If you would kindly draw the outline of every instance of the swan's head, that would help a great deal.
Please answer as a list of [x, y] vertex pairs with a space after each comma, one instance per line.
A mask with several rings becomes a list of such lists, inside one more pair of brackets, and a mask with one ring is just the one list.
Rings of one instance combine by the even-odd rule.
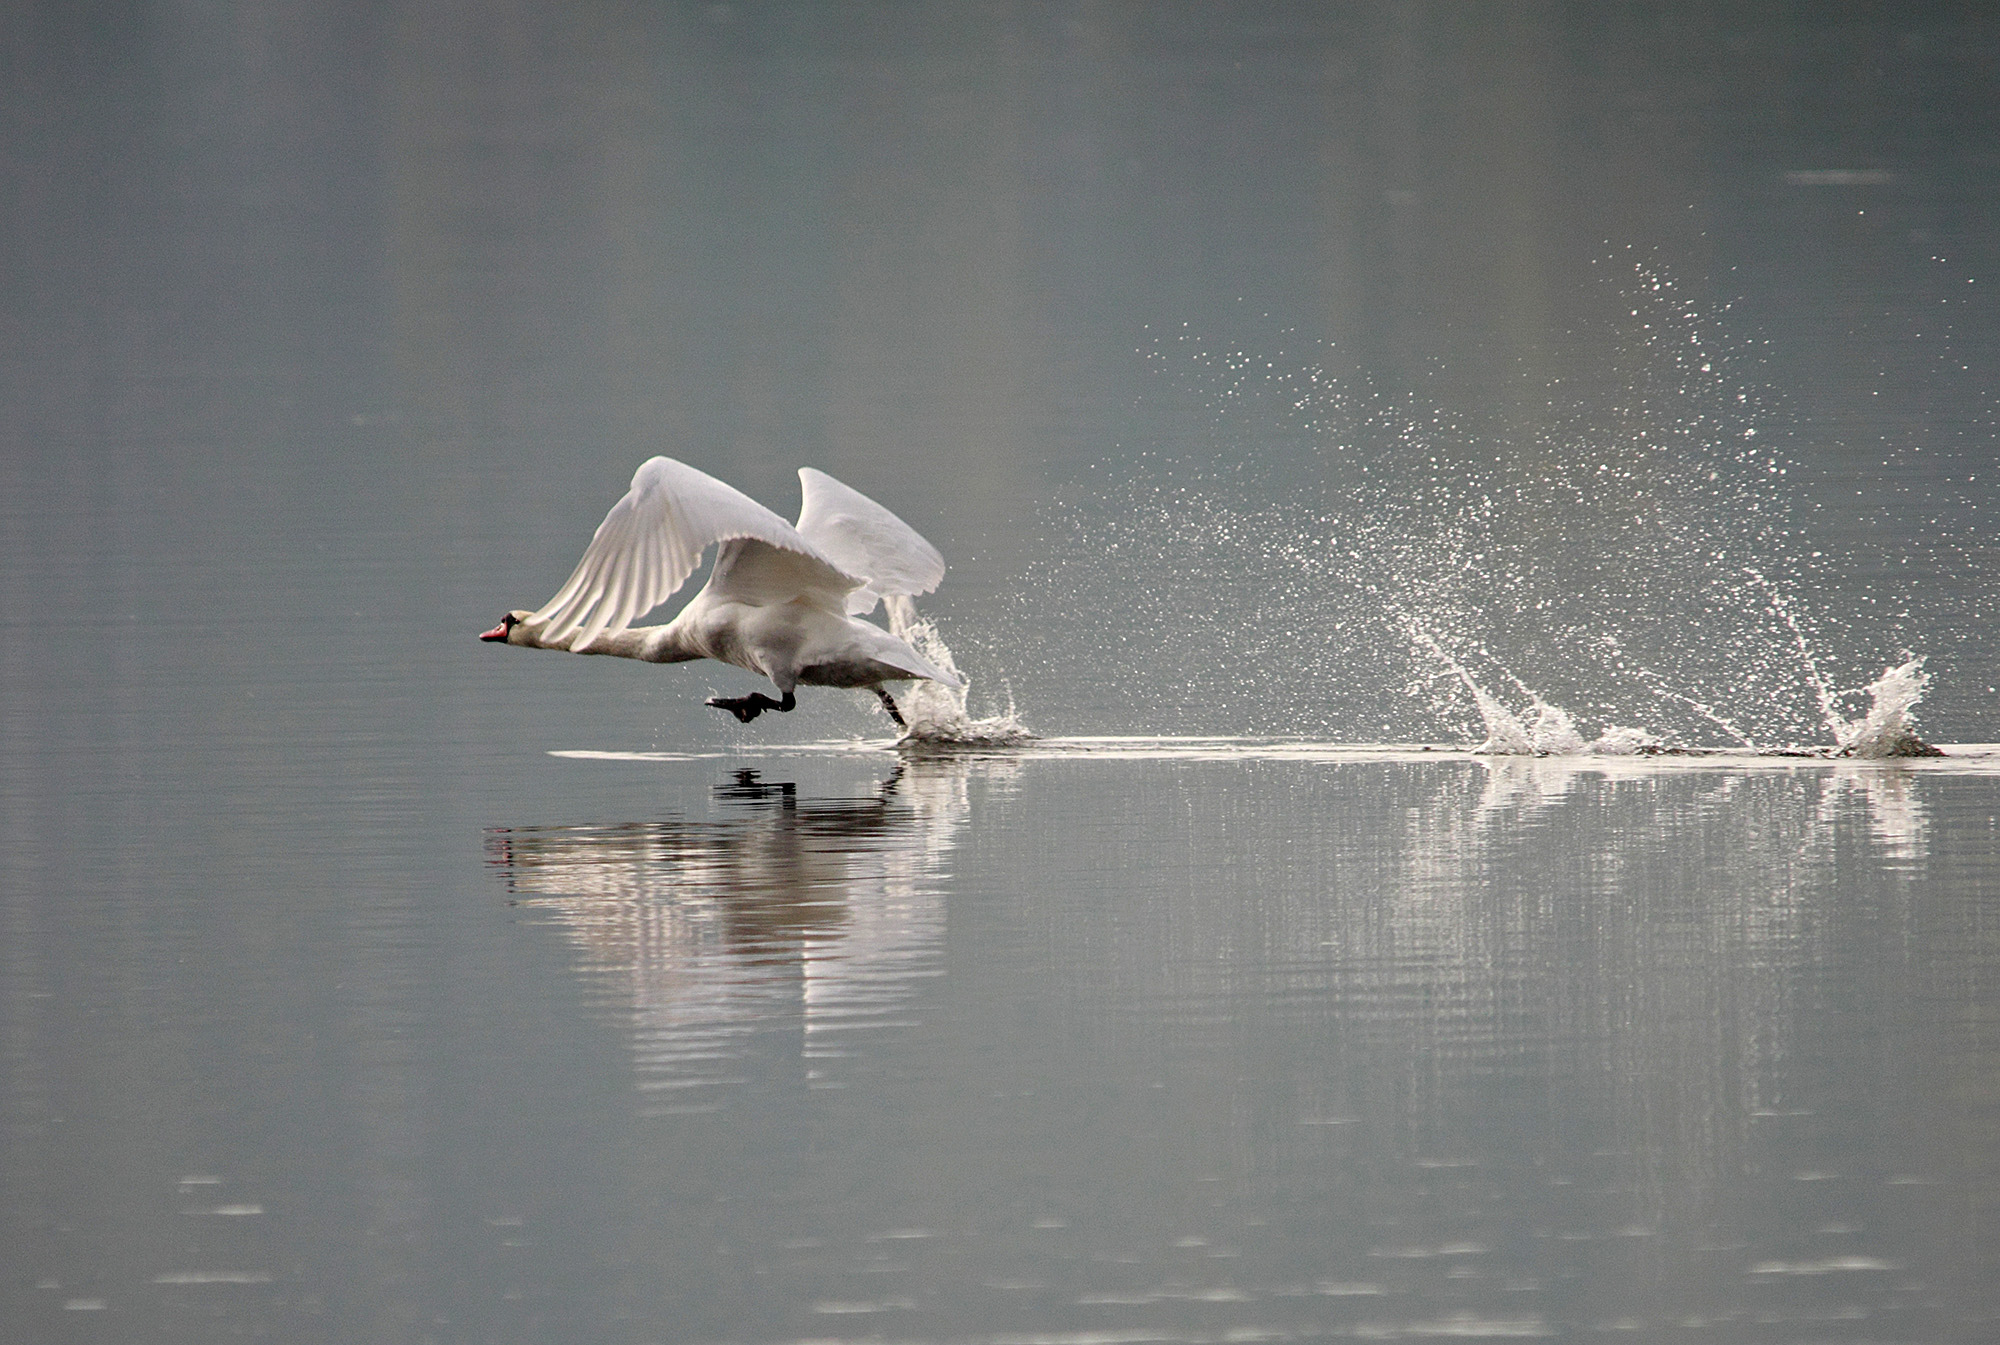
[[531, 614], [524, 610], [509, 611], [494, 629], [483, 633], [479, 637], [482, 641], [515, 643], [512, 639], [513, 632], [525, 622]]

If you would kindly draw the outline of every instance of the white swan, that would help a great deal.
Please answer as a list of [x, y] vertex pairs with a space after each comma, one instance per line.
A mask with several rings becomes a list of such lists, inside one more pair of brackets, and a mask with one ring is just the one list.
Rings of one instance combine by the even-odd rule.
[[[927, 678], [956, 689], [964, 680], [930, 662], [903, 640], [860, 618], [882, 600], [895, 606], [934, 589], [946, 570], [942, 557], [922, 536], [885, 508], [820, 471], [801, 468], [802, 508], [796, 527], [715, 477], [662, 455], [640, 465], [628, 493], [608, 512], [572, 575], [556, 595], [538, 611], [511, 611], [480, 640], [665, 663], [711, 658], [766, 676], [783, 695], [779, 701], [760, 693], [706, 701], [748, 723], [765, 710], [792, 711], [798, 684], [872, 689], [898, 726], [908, 727], [883, 683]], [[708, 583], [668, 625], [639, 627], [630, 624], [680, 589], [710, 545], [720, 547]]]

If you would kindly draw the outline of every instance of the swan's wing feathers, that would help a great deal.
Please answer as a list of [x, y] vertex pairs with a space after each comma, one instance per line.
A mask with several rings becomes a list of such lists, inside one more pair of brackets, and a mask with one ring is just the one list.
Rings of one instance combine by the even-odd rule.
[[626, 495], [608, 512], [567, 583], [531, 619], [549, 623], [541, 638], [552, 643], [568, 640], [571, 649], [581, 649], [606, 630], [621, 630], [673, 594], [693, 572], [708, 546], [736, 539], [753, 539], [795, 554], [811, 582], [847, 590], [861, 585], [862, 578], [848, 574], [784, 519], [722, 481], [673, 459], [656, 456], [640, 466]]
[[803, 501], [797, 530], [842, 570], [864, 577], [866, 588], [849, 596], [848, 609], [858, 615], [873, 609], [877, 595], [920, 595], [932, 591], [945, 575], [946, 565], [939, 551], [899, 517], [871, 499], [817, 469], [800, 468]]
[[775, 606], [798, 600], [837, 613], [851, 605], [850, 594], [866, 592], [858, 578], [833, 567], [815, 555], [767, 543], [760, 538], [744, 537], [726, 541], [720, 548], [705, 595], [717, 601], [736, 602], [759, 607]]

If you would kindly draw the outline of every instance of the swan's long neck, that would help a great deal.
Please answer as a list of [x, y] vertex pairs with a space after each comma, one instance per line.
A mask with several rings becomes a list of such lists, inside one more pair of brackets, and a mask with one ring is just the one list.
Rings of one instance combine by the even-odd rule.
[[530, 647], [552, 649], [591, 655], [602, 655], [665, 663], [705, 658], [704, 652], [692, 647], [678, 623], [662, 626], [635, 627], [601, 633], [584, 648], [572, 648], [572, 637], [551, 641], [541, 639], [543, 625], [530, 620], [517, 623], [509, 632], [508, 642]]

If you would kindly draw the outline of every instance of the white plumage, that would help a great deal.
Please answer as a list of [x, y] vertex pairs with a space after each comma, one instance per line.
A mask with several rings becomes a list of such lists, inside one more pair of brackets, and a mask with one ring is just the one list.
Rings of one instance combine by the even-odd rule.
[[[747, 722], [766, 709], [791, 710], [797, 684], [872, 688], [899, 723], [903, 722], [882, 683], [923, 678], [957, 688], [963, 680], [926, 659], [905, 641], [860, 618], [884, 598], [905, 600], [932, 591], [945, 574], [945, 562], [933, 546], [888, 509], [820, 471], [800, 468], [803, 504], [796, 526], [704, 471], [657, 456], [637, 469], [629, 492], [608, 512], [567, 583], [539, 610], [512, 612], [482, 640], [664, 662], [711, 657], [768, 677], [784, 696], [781, 703], [759, 694], [709, 701]], [[666, 626], [638, 627], [631, 624], [679, 590], [710, 546], [719, 548], [709, 582], [678, 616]]]

